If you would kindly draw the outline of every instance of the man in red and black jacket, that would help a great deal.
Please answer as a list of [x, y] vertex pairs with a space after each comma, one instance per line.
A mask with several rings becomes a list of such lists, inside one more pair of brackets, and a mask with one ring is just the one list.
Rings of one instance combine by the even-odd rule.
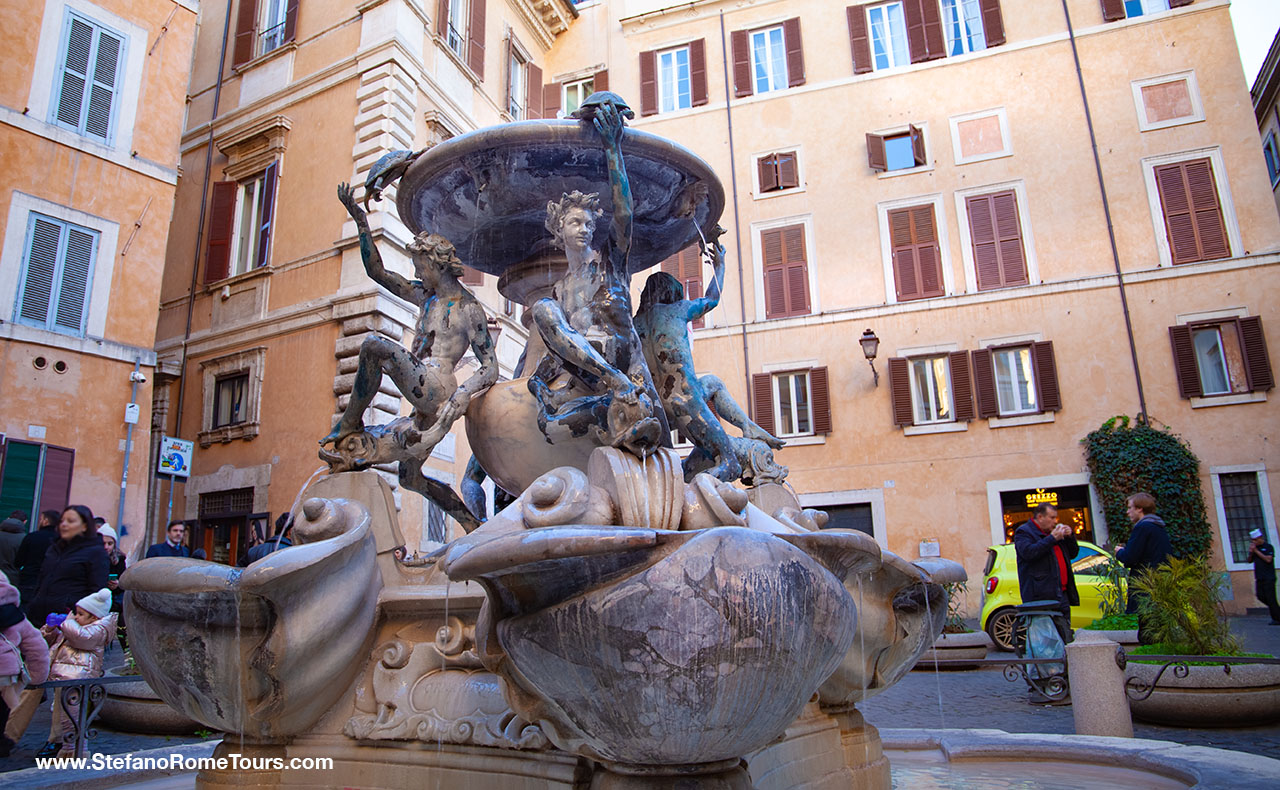
[[1049, 600], [1058, 602], [1063, 613], [1069, 617], [1071, 605], [1079, 605], [1079, 598], [1070, 564], [1079, 551], [1078, 543], [1067, 525], [1058, 524], [1057, 509], [1051, 505], [1041, 504], [1036, 507], [1032, 519], [1019, 527], [1014, 536], [1020, 590], [1023, 603]]

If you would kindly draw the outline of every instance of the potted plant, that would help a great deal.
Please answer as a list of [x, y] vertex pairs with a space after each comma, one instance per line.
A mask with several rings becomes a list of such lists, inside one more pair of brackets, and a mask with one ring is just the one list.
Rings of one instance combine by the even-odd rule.
[[940, 661], [977, 660], [985, 658], [993, 643], [986, 632], [969, 628], [964, 621], [963, 610], [968, 582], [958, 581], [942, 584], [948, 596], [947, 613], [942, 632], [930, 649], [923, 652], [914, 667], [920, 669], [942, 668], [947, 669], [965, 669], [975, 665], [935, 663]]
[[1095, 567], [1098, 578], [1097, 585], [1101, 603], [1101, 616], [1081, 629], [1099, 632], [1104, 636], [1120, 644], [1129, 645], [1137, 645], [1138, 614], [1125, 614], [1128, 572], [1121, 563], [1109, 557], [1104, 561]]
[[1264, 655], [1244, 653], [1222, 611], [1220, 576], [1211, 571], [1203, 555], [1185, 558], [1173, 558], [1155, 569], [1135, 575], [1131, 582], [1133, 590], [1146, 594], [1141, 610], [1153, 643], [1130, 650], [1126, 670], [1126, 684], [1134, 717], [1147, 722], [1180, 726], [1249, 726], [1280, 721], [1280, 665], [1202, 661], [1170, 662], [1159, 659], [1143, 659], [1142, 655], [1243, 657]]

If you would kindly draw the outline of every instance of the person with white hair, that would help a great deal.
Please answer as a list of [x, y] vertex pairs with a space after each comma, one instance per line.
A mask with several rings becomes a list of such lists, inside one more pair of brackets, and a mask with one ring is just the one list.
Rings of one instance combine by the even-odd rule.
[[1266, 539], [1264, 532], [1260, 529], [1253, 529], [1249, 534], [1251, 541], [1249, 554], [1247, 560], [1254, 562], [1255, 592], [1258, 599], [1268, 608], [1271, 618], [1270, 625], [1280, 625], [1280, 606], [1277, 602], [1275, 560], [1275, 548]]

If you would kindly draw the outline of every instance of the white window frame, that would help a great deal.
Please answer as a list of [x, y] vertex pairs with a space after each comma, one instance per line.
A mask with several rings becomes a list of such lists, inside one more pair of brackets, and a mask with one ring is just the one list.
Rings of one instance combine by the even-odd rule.
[[[110, 153], [120, 152], [126, 160], [131, 152], [146, 56], [147, 31], [142, 27], [85, 0], [45, 0], [44, 9], [25, 116], [43, 125], [48, 137], [114, 160]], [[113, 130], [107, 142], [79, 134], [49, 120], [56, 109], [56, 93], [60, 79], [63, 33], [69, 11], [74, 13], [123, 37], [125, 41], [117, 77], [118, 84], [113, 105]]]
[[961, 52], [953, 54], [952, 50], [953, 44], [964, 39], [952, 39], [952, 22], [947, 17], [947, 9], [945, 4], [948, 0], [944, 0], [941, 9], [941, 24], [943, 29], [945, 53], [945, 57], [957, 57], [975, 52], [987, 50], [985, 25], [981, 15], [979, 0], [950, 0], [960, 22], [963, 23], [963, 7], [967, 4], [978, 6], [977, 25], [981, 28], [983, 44], [980, 49], [970, 48], [966, 42], [961, 44]]
[[[1210, 147], [1148, 157], [1140, 161], [1147, 193], [1158, 257], [1157, 267], [1172, 267], [1172, 256], [1166, 229], [1155, 172], [1158, 166], [1208, 157], [1211, 164], [1230, 249], [1229, 258], [1238, 256], [1243, 249], [1240, 229], [1227, 177], [1220, 146]], [[1192, 267], [1206, 263], [1219, 263], [1228, 259], [1216, 259], [1212, 261], [1181, 264], [1179, 268]]]
[[[903, 0], [893, 0], [889, 2], [867, 5], [865, 9], [868, 41], [871, 63], [873, 71], [889, 70], [910, 65], [910, 47], [906, 30], [905, 7]], [[873, 25], [871, 18], [872, 11], [876, 9], [885, 9], [894, 5], [898, 6], [903, 19], [903, 42], [906, 53], [906, 62], [897, 64], [891, 45], [886, 47], [886, 54], [890, 63], [883, 69], [876, 64], [876, 57], [872, 35]], [[885, 21], [886, 41], [891, 43], [893, 39], [889, 34], [890, 30], [887, 9], [884, 13]]]
[[[449, 0], [448, 16], [445, 21], [444, 37], [446, 48], [461, 58], [466, 58], [466, 54], [468, 38], [468, 22], [469, 0]], [[459, 23], [455, 28], [455, 20]]]
[[530, 57], [513, 35], [509, 34], [510, 43], [506, 77], [507, 81], [508, 105], [505, 109], [513, 120], [526, 120], [529, 109], [526, 105], [529, 88], [529, 71]]
[[[258, 28], [260, 32], [257, 37], [257, 55], [261, 56], [273, 51], [284, 45], [284, 30], [287, 20], [288, 0], [259, 0], [260, 4], [258, 8]], [[269, 41], [268, 34], [275, 29], [279, 31], [275, 36], [273, 40]], [[277, 4], [275, 16], [271, 13], [273, 3]]]
[[[768, 320], [772, 323], [791, 321], [800, 321], [814, 317], [821, 312], [820, 291], [816, 286], [818, 269], [816, 249], [814, 245], [813, 214], [804, 214], [753, 223], [750, 227], [752, 248], [752, 273], [756, 320], [761, 321]], [[806, 249], [807, 283], [809, 294], [810, 311], [807, 315], [770, 319], [766, 319], [766, 308], [764, 288], [762, 232], [769, 230], [796, 224], [803, 224]]]
[[[1136, 110], [1139, 130], [1143, 132], [1204, 121], [1205, 115], [1197, 80], [1195, 70], [1186, 70], [1168, 74], [1140, 79], [1130, 81]], [[1153, 121], [1148, 119], [1142, 93], [1143, 88], [1178, 81], [1186, 81], [1192, 111], [1191, 115], [1159, 121]]]
[[[778, 438], [787, 439], [811, 436], [815, 435], [811, 375], [811, 368], [805, 369], [794, 369], [770, 373], [770, 379], [774, 417], [775, 434]], [[782, 406], [780, 394], [781, 377], [792, 377], [803, 375], [806, 389], [806, 407], [809, 427], [807, 431], [782, 432]], [[800, 411], [798, 404], [793, 404], [791, 411], [792, 423], [798, 427], [799, 423]]]
[[[789, 80], [786, 57], [786, 37], [782, 24], [751, 30], [748, 35], [748, 47], [749, 51], [753, 92], [757, 95], [787, 89]], [[767, 78], [772, 85], [762, 88], [757, 69], [757, 51], [756, 40], [757, 36], [762, 36], [763, 49], [765, 54], [765, 70], [769, 73]], [[770, 35], [775, 32], [780, 40], [781, 52], [781, 75], [773, 73], [772, 65], [776, 55]]]
[[[919, 129], [925, 150], [925, 164], [904, 168], [883, 171], [875, 173], [879, 179], [891, 178], [925, 172], [934, 170], [934, 159], [930, 157], [931, 143], [928, 120], [913, 124], [904, 124], [873, 131], [872, 133], [883, 138], [894, 137], [910, 134], [910, 129], [912, 125]], [[888, 156], [886, 149], [886, 168]]]
[[[968, 431], [969, 421], [957, 421], [953, 417], [952, 421], [921, 424], [914, 424], [915, 387], [913, 382], [912, 386], [913, 400], [913, 425], [903, 426], [903, 435], [907, 436]], [[895, 351], [894, 356], [904, 358], [909, 361], [915, 358], [945, 356], [960, 350], [958, 343], [944, 343], [922, 346], [900, 348]], [[954, 414], [954, 389], [953, 389], [952, 404]], [[948, 376], [951, 377], [951, 370], [948, 364]]]
[[[1191, 408], [1196, 409], [1235, 405], [1246, 403], [1263, 402], [1267, 401], [1267, 391], [1253, 391], [1191, 398]], [[1187, 325], [1226, 321], [1246, 317], [1250, 314], [1244, 306], [1216, 310], [1185, 313], [1177, 315], [1175, 321], [1176, 325]], [[1199, 374], [1197, 361], [1197, 376]]]
[[[949, 117], [949, 124], [955, 164], [957, 165], [968, 164], [1012, 156], [1013, 152], [1008, 118], [1006, 108], [1002, 106], [953, 116]], [[994, 117], [998, 118], [1003, 148], [998, 151], [970, 156], [964, 156], [960, 136], [959, 125], [966, 122]]]
[[1032, 398], [1038, 398], [1038, 393], [1033, 391], [1038, 389], [1038, 381], [1034, 355], [1030, 344], [1016, 344], [1011, 346], [1004, 346], [990, 349], [992, 356], [992, 371], [997, 402], [998, 416], [1003, 418], [1014, 417], [1020, 417], [1039, 413], [1043, 410], [1038, 402], [1033, 402], [1030, 408], [1020, 408], [1016, 410], [1005, 411], [1004, 404], [999, 403], [1000, 384], [998, 371], [996, 369], [996, 355], [1005, 354], [1014, 354], [1025, 350], [1027, 360], [1030, 371], [1029, 382], [1033, 389]]
[[1012, 190], [1016, 198], [1029, 286], [1037, 285], [1041, 283], [1035, 244], [1035, 238], [1032, 226], [1025, 182], [1021, 179], [958, 190], [954, 194], [964, 268], [966, 293], [978, 293], [976, 267], [972, 246], [972, 234], [966, 210], [966, 199], [970, 197]]
[[[933, 206], [937, 231], [945, 297], [955, 294], [954, 274], [950, 256], [949, 225], [944, 209], [945, 201], [942, 192], [933, 194], [885, 201], [877, 204], [877, 210], [886, 304], [897, 304], [895, 273], [893, 268], [892, 241], [888, 221], [888, 212], [928, 204]], [[927, 300], [909, 300], [914, 302]]]
[[[197, 437], [201, 447], [207, 447], [216, 442], [227, 442], [237, 439], [252, 439], [260, 433], [261, 390], [264, 374], [266, 347], [260, 346], [229, 355], [202, 362], [200, 368], [203, 392], [201, 429]], [[240, 423], [213, 428], [214, 394], [218, 380], [229, 377], [238, 373], [248, 373], [244, 405], [244, 418]]]
[[[579, 89], [581, 94], [578, 103], [574, 109], [589, 97], [594, 90], [594, 75], [583, 78], [563, 83], [561, 91], [561, 106], [556, 117], [563, 118], [573, 111], [568, 109], [568, 96], [570, 89]], [[591, 84], [592, 90], [585, 90], [585, 85]]]
[[[785, 145], [762, 150], [749, 155], [749, 166], [752, 173], [752, 195], [754, 200], [760, 200], [807, 191], [804, 167], [804, 158], [801, 145]], [[774, 154], [785, 154], [794, 153], [796, 161], [798, 186], [791, 188], [774, 190], [767, 192], [762, 192], [758, 162], [762, 157]]]
[[[235, 202], [228, 277], [239, 275], [257, 268], [256, 262], [259, 257], [258, 242], [260, 238], [259, 227], [261, 223], [262, 197], [265, 192], [265, 170], [238, 183]], [[251, 187], [255, 188], [252, 205], [245, 212], [246, 192]], [[247, 212], [249, 218], [248, 227], [244, 227]], [[263, 258], [268, 264], [270, 250]], [[274, 234], [270, 232], [268, 246]], [[278, 168], [276, 175], [278, 187]]]
[[[119, 226], [113, 222], [14, 190], [11, 198], [0, 261], [0, 316], [11, 317], [15, 314], [22, 275], [25, 270], [27, 234], [31, 213], [37, 213], [96, 232], [98, 236], [90, 289], [86, 294], [86, 311], [83, 338], [103, 338], [111, 295], [111, 285], [117, 254]], [[13, 338], [46, 343], [53, 342], [65, 347], [71, 335], [15, 322], [11, 327]]]
[[[1131, 19], [1153, 15], [1166, 12], [1170, 10], [1168, 0], [1140, 0], [1141, 4], [1141, 10], [1138, 14], [1132, 15], [1129, 14], [1126, 1], [1126, 18]], [[1149, 8], [1158, 3], [1162, 3], [1164, 8]]]
[[[692, 108], [691, 50], [687, 43], [659, 50], [656, 54], [656, 75], [659, 113], [669, 113]], [[683, 51], [685, 56], [684, 69], [684, 77], [689, 86], [688, 106], [680, 106], [680, 68], [676, 54]], [[664, 59], [670, 56], [669, 71], [664, 71]], [[664, 78], [669, 73], [670, 80]], [[671, 106], [666, 106], [669, 98]]]
[[1001, 500], [1001, 492], [1041, 488], [1045, 489], [1087, 485], [1090, 499], [1090, 508], [1094, 529], [1094, 544], [1101, 546], [1109, 540], [1109, 530], [1106, 522], [1101, 499], [1087, 473], [1072, 473], [1025, 478], [992, 480], [986, 481], [986, 488], [991, 541], [993, 546], [1005, 544], [1005, 533]]
[[1211, 466], [1209, 470], [1212, 486], [1221, 550], [1228, 571], [1252, 571], [1253, 563], [1238, 563], [1233, 560], [1230, 550], [1228, 527], [1220, 479], [1220, 475], [1252, 472], [1257, 475], [1260, 500], [1265, 524], [1264, 530], [1267, 541], [1273, 545], [1280, 545], [1277, 529], [1277, 524], [1268, 483], [1268, 474], [1264, 463], [1249, 463], [1237, 465]]
[[[1022, 413], [1006, 416], [993, 416], [986, 420], [988, 427], [993, 429], [1022, 426], [1045, 423], [1051, 423], [1056, 421], [1056, 412], [1052, 411]], [[979, 348], [987, 349], [997, 347], [1028, 345], [1045, 340], [1042, 333], [1035, 332], [991, 338], [980, 338], [978, 344]], [[993, 368], [993, 385], [994, 383], [994, 366]]]
[[884, 490], [880, 488], [855, 489], [813, 493], [801, 493], [798, 497], [801, 507], [821, 509], [827, 506], [839, 505], [870, 504], [872, 511], [873, 538], [882, 549], [888, 549], [884, 495]]
[[[934, 354], [930, 355], [920, 355], [907, 358], [908, 368], [909, 387], [912, 400], [913, 424], [919, 426], [930, 426], [955, 422], [955, 414], [954, 391], [949, 356], [945, 354]], [[917, 419], [923, 406], [932, 409], [933, 399], [924, 400], [924, 393], [920, 392], [913, 369], [917, 362], [929, 362], [939, 359], [943, 360], [946, 364], [946, 371], [950, 417], [924, 420]], [[929, 376], [930, 388], [934, 387], [934, 376]]]

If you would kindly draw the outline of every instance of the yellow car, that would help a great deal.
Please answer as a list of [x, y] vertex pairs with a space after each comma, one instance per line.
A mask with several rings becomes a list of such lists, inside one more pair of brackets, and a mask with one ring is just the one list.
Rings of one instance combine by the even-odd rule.
[[[1018, 579], [1015, 546], [1011, 543], [989, 547], [983, 575], [981, 626], [1000, 650], [1012, 651], [1016, 613], [1014, 608], [1022, 603]], [[1108, 560], [1114, 560], [1113, 556], [1095, 544], [1079, 540], [1079, 553], [1071, 564], [1080, 600], [1080, 605], [1071, 607], [1070, 618], [1072, 628], [1084, 627], [1102, 616], [1102, 587], [1105, 577], [1101, 575]]]

